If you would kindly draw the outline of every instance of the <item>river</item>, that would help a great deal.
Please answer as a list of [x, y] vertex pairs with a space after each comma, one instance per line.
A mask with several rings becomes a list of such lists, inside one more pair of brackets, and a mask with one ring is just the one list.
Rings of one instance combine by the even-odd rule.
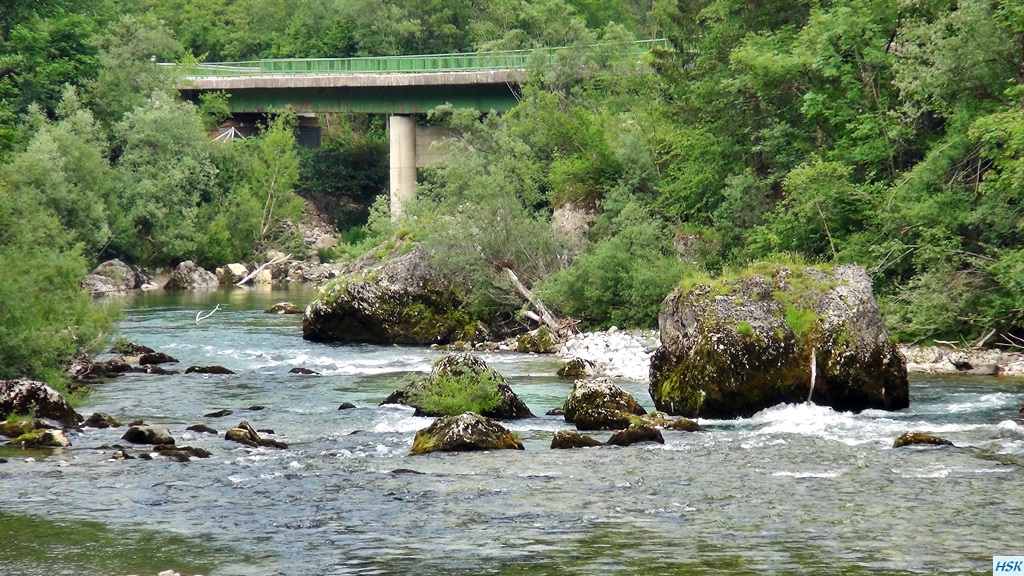
[[[162, 570], [211, 575], [460, 574], [990, 574], [992, 556], [1024, 554], [1024, 428], [1013, 422], [1024, 395], [1024, 380], [916, 376], [911, 383], [911, 408], [897, 413], [870, 411], [855, 415], [807, 405], [773, 407], [745, 420], [702, 421], [709, 433], [665, 432], [666, 444], [559, 451], [548, 449], [554, 431], [569, 428], [559, 417], [542, 416], [508, 425], [522, 436], [526, 450], [406, 457], [415, 432], [431, 422], [402, 408], [376, 406], [389, 392], [427, 371], [441, 353], [426, 348], [313, 344], [301, 339], [301, 317], [264, 314], [263, 309], [280, 299], [305, 304], [314, 293], [299, 289], [288, 291], [233, 290], [212, 293], [142, 294], [128, 303], [120, 334], [180, 359], [174, 369], [218, 363], [239, 373], [233, 376], [131, 374], [98, 386], [78, 411], [168, 426], [180, 444], [206, 448], [213, 457], [182, 463], [166, 459], [111, 461], [112, 450], [98, 447], [119, 443], [125, 428], [71, 432], [71, 448], [52, 452], [0, 447], [0, 552], [0, 573], [26, 575], [83, 574], [155, 574]], [[555, 377], [557, 358], [497, 353], [484, 355], [537, 415], [561, 404], [572, 385]], [[243, 419], [289, 445], [288, 450], [252, 449], [225, 441], [222, 433]], [[891, 448], [894, 439], [908, 429], [932, 432], [954, 441], [956, 448]], [[619, 382], [650, 410], [653, 405], [642, 382]], [[217, 436], [184, 430], [201, 422], [221, 431]], [[288, 373], [295, 365], [317, 370], [319, 377]], [[222, 419], [202, 416], [222, 408], [235, 411]], [[222, 307], [197, 324], [196, 313]], [[341, 402], [354, 402], [356, 409], [337, 411]]]

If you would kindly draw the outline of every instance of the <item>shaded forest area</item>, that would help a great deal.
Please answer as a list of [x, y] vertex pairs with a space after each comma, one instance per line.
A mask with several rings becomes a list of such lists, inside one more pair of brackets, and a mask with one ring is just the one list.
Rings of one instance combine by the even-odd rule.
[[[27, 375], [55, 379], [59, 363], [103, 340], [111, 312], [89, 303], [76, 286], [88, 268], [111, 257], [152, 268], [191, 259], [207, 266], [251, 259], [269, 248], [287, 248], [301, 241], [287, 222], [302, 218], [302, 196], [328, 208], [347, 242], [326, 257], [348, 258], [397, 235], [423, 242], [452, 276], [475, 288], [469, 307], [504, 313], [522, 305], [496, 270], [511, 269], [552, 307], [594, 329], [607, 326], [654, 327], [662, 297], [683, 279], [718, 274], [762, 258], [862, 264], [868, 269], [890, 328], [901, 341], [944, 339], [993, 343], [1024, 336], [1024, 250], [1021, 246], [1024, 187], [1024, 4], [1001, 0], [903, 1], [576, 0], [398, 1], [168, 0], [11, 0], [0, 15], [0, 318], [0, 378]], [[258, 137], [221, 145], [207, 135], [228, 113], [224, 95], [211, 95], [197, 105], [178, 99], [171, 70], [152, 62], [467, 52], [572, 45], [554, 61], [531, 67], [520, 104], [502, 116], [441, 107], [422, 120], [459, 129], [458, 160], [424, 172], [417, 202], [394, 223], [377, 197], [386, 189], [386, 141], [381, 117], [333, 117], [322, 149], [298, 150], [289, 113], [277, 115]], [[665, 37], [672, 44], [637, 62], [622, 58], [620, 42]], [[551, 226], [566, 213], [589, 223], [578, 237]]]

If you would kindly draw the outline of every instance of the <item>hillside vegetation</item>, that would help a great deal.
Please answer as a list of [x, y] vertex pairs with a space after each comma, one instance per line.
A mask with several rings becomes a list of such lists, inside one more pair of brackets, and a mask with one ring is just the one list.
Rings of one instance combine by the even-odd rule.
[[[325, 208], [349, 240], [334, 255], [354, 254], [397, 235], [424, 242], [451, 276], [475, 288], [470, 307], [506, 313], [523, 305], [499, 273], [508, 268], [557, 310], [590, 326], [654, 326], [661, 299], [684, 278], [721, 272], [782, 253], [820, 263], [858, 262], [869, 269], [887, 321], [899, 339], [976, 339], [989, 334], [1019, 336], [1024, 315], [1024, 250], [1021, 245], [1024, 186], [1024, 7], [1008, 0], [745, 2], [737, 0], [537, 0], [433, 1], [333, 0], [318, 2], [271, 0], [11, 0], [0, 15], [0, 297], [0, 377], [45, 375], [77, 349], [102, 340], [108, 315], [83, 301], [74, 284], [91, 265], [113, 257], [151, 268], [192, 259], [209, 266], [253, 258], [267, 248], [291, 248], [300, 241], [286, 222], [301, 218], [302, 195]], [[532, 67], [520, 104], [504, 116], [440, 108], [421, 120], [460, 129], [456, 160], [425, 172], [417, 201], [397, 223], [372, 199], [386, 190], [386, 142], [380, 117], [338, 116], [325, 123], [325, 146], [317, 151], [297, 150], [290, 113], [273, 116], [259, 137], [222, 144], [207, 136], [228, 110], [223, 96], [211, 95], [197, 104], [179, 101], [167, 62], [459, 52], [572, 45], [553, 62]], [[551, 226], [553, 213], [570, 204], [594, 219], [583, 237], [570, 241]], [[621, 55], [623, 42], [660, 36], [672, 44], [636, 62]]]

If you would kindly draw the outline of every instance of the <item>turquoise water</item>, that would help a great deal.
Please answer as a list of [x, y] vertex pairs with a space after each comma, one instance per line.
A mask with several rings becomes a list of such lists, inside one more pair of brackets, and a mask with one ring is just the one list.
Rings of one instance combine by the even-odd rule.
[[[123, 336], [178, 357], [179, 366], [220, 364], [238, 372], [237, 376], [129, 375], [97, 387], [80, 412], [104, 411], [118, 418], [168, 426], [180, 444], [207, 448], [214, 456], [182, 463], [165, 459], [114, 461], [100, 446], [118, 443], [124, 429], [74, 431], [71, 448], [56, 453], [0, 450], [0, 534], [0, 572], [7, 574], [153, 574], [166, 569], [211, 575], [296, 574], [989, 574], [993, 555], [1024, 554], [1024, 467], [1024, 429], [1013, 422], [1024, 395], [1024, 381], [989, 378], [913, 378], [910, 410], [845, 414], [814, 406], [778, 406], [746, 419], [704, 422], [710, 433], [665, 432], [666, 444], [564, 451], [548, 449], [553, 431], [567, 427], [560, 418], [543, 416], [509, 425], [522, 435], [527, 450], [406, 457], [415, 431], [430, 423], [402, 408], [376, 406], [389, 392], [427, 371], [440, 353], [425, 348], [317, 345], [301, 340], [300, 317], [263, 314], [263, 308], [281, 299], [306, 304], [313, 292], [232, 291], [201, 294], [146, 294], [132, 301], [121, 326]], [[487, 353], [483, 358], [503, 375], [537, 415], [561, 404], [571, 385], [554, 377], [557, 358]], [[289, 450], [251, 449], [224, 441], [221, 433], [243, 419], [290, 445]], [[952, 440], [958, 448], [891, 449], [893, 440], [908, 429], [932, 432]], [[620, 382], [648, 408], [653, 407], [643, 382]], [[184, 431], [199, 422], [220, 430], [217, 436]], [[219, 303], [222, 309], [197, 325], [195, 315]], [[294, 365], [318, 370], [321, 376], [288, 374]], [[221, 408], [236, 411], [223, 419], [202, 416]], [[359, 408], [337, 411], [346, 400]], [[33, 543], [30, 533], [50, 535]]]

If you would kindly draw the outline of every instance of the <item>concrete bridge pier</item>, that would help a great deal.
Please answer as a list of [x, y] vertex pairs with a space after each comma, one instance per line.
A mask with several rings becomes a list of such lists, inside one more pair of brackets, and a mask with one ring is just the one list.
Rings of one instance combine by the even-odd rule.
[[414, 116], [398, 115], [390, 115], [388, 121], [388, 125], [390, 152], [390, 209], [393, 220], [401, 215], [404, 205], [413, 200], [415, 196], [417, 182], [416, 141], [416, 120]]

